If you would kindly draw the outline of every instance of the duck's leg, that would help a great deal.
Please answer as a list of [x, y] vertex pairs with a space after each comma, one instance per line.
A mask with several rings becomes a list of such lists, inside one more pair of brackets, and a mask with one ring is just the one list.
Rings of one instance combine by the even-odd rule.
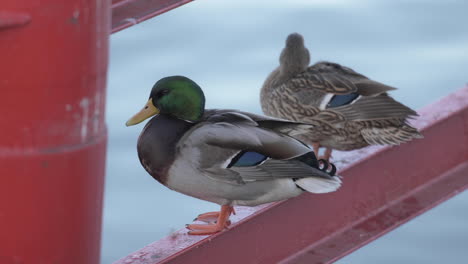
[[[227, 227], [227, 223], [231, 214], [232, 212], [233, 214], [233, 207], [228, 205], [222, 205], [216, 222], [203, 225], [204, 224], [191, 224], [186, 226], [187, 229], [192, 230], [187, 233], [190, 235], [208, 235], [216, 233], [222, 230]], [[208, 213], [211, 218], [215, 212], [210, 212], [212, 213]], [[198, 218], [197, 216], [197, 220], [199, 220]]]
[[[193, 221], [201, 221], [207, 223], [212, 223], [216, 222], [220, 214], [220, 212], [206, 212], [208, 213], [204, 213], [197, 216]], [[234, 208], [232, 208], [232, 214], [236, 215]], [[231, 221], [227, 221], [228, 226], [230, 222]]]
[[315, 155], [318, 157], [319, 153], [320, 143], [312, 143], [313, 150]]
[[328, 148], [328, 146], [325, 150], [324, 155], [319, 157], [319, 159], [323, 159], [327, 161], [329, 161], [331, 157], [332, 152], [332, 148]]

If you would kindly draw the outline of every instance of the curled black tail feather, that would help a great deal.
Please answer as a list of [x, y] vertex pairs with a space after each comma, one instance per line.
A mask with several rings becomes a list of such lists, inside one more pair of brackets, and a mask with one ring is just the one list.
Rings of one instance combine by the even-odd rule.
[[321, 160], [318, 160], [318, 163], [322, 165], [322, 167], [319, 166], [318, 169], [330, 175], [331, 176], [335, 176], [336, 174], [337, 169], [335, 165], [334, 164], [327, 161], [323, 159], [319, 159]]
[[305, 154], [295, 158], [295, 159], [307, 164], [308, 165], [315, 168], [319, 169], [319, 170], [324, 172], [331, 176], [335, 176], [337, 171], [337, 169], [335, 165], [323, 159], [317, 160], [316, 156], [315, 156], [314, 152], [309, 152]]

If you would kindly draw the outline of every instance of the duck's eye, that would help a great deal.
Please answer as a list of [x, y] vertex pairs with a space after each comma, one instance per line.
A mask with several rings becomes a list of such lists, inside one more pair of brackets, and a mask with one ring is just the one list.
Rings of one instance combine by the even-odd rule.
[[158, 93], [156, 95], [157, 98], [161, 98], [163, 96], [168, 94], [169, 92], [169, 90], [166, 89], [158, 91]]

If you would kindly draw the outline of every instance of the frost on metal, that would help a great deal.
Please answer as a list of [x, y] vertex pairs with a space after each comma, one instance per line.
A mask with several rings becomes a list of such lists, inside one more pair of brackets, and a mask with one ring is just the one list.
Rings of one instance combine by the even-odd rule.
[[[210, 236], [193, 236], [187, 234], [187, 229], [183, 228], [172, 233], [168, 236], [145, 247], [114, 263], [115, 264], [144, 264], [157, 263], [178, 252], [191, 248], [196, 248], [198, 243], [208, 243], [220, 233]], [[239, 224], [241, 222], [246, 220], [255, 213], [267, 207], [267, 204], [254, 207], [235, 207], [236, 214], [231, 216], [230, 219], [233, 225]]]

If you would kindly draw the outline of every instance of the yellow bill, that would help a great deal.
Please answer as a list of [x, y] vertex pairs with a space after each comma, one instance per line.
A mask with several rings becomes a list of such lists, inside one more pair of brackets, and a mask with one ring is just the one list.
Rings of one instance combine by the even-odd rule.
[[131, 126], [140, 123], [148, 118], [158, 114], [160, 113], [159, 109], [154, 106], [152, 102], [152, 101], [151, 97], [146, 104], [141, 111], [140, 111], [131, 118], [126, 122], [126, 126]]

